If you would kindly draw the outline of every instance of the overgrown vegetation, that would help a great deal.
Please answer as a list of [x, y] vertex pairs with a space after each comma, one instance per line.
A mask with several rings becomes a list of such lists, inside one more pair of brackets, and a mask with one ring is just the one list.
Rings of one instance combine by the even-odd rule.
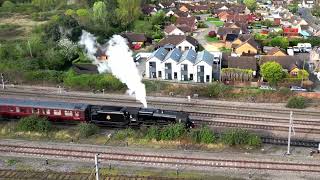
[[261, 141], [260, 137], [245, 130], [239, 129], [232, 129], [227, 131], [219, 136], [214, 133], [211, 129], [205, 126], [187, 131], [183, 124], [173, 124], [167, 126], [163, 128], [156, 127], [154, 126], [149, 128], [145, 131], [141, 133], [142, 132], [135, 131], [131, 129], [121, 130], [116, 133], [113, 137], [114, 140], [119, 141], [128, 141], [130, 138], [133, 141], [139, 141], [139, 139], [145, 139], [149, 141], [182, 141], [187, 143], [196, 144], [203, 144], [208, 145], [206, 144], [222, 143], [226, 145], [234, 146], [236, 145], [254, 147], [258, 147], [261, 145]]
[[98, 133], [99, 129], [96, 125], [88, 123], [80, 123], [77, 128], [77, 129], [79, 133], [80, 137], [84, 138], [88, 138], [88, 137], [93, 135], [97, 133]]
[[286, 107], [291, 108], [302, 109], [307, 107], [307, 100], [303, 97], [299, 96], [295, 96], [290, 98], [289, 99], [287, 103]]
[[33, 132], [48, 133], [51, 129], [52, 127], [50, 122], [45, 118], [36, 116], [37, 115], [33, 115], [33, 116], [26, 117], [21, 119], [16, 127], [18, 131], [22, 131], [26, 132], [30, 131]]

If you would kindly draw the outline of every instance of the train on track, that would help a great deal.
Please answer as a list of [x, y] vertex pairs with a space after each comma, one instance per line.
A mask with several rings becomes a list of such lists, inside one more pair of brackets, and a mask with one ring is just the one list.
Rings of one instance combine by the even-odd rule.
[[13, 118], [17, 119], [29, 116], [34, 114], [46, 118], [51, 121], [61, 121], [74, 123], [75, 122], [83, 122], [92, 123], [109, 127], [115, 127], [119, 128], [128, 127], [153, 126], [152, 125], [162, 126], [174, 123], [181, 123], [185, 124], [186, 128], [191, 128], [195, 125], [190, 119], [188, 113], [179, 111], [164, 110], [158, 109], [135, 107], [109, 106], [94, 105], [83, 103], [57, 102], [58, 101], [45, 101], [24, 99], [4, 98], [0, 98], [0, 117], [7, 118]]

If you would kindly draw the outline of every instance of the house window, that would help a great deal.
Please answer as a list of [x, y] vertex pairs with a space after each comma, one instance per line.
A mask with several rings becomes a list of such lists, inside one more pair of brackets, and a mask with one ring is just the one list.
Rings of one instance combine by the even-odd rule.
[[182, 64], [181, 67], [182, 72], [183, 71], [187, 71], [187, 64]]
[[208, 75], [206, 75], [206, 82], [210, 82], [210, 76]]
[[153, 62], [149, 62], [149, 67], [152, 68], [153, 68]]
[[156, 72], [152, 72], [152, 78], [156, 78]]
[[181, 46], [178, 47], [180, 51], [182, 48]]
[[193, 78], [193, 74], [190, 74], [190, 79], [192, 82]]
[[190, 49], [189, 48], [188, 46], [186, 47], [185, 48], [186, 51]]
[[66, 110], [65, 111], [64, 110], [65, 116], [73, 116], [73, 115], [72, 111]]
[[185, 79], [184, 80], [184, 75], [181, 75], [181, 80], [184, 81]]
[[166, 70], [171, 69], [171, 63], [165, 63], [165, 68]]
[[161, 78], [162, 76], [162, 72], [160, 71], [158, 71], [158, 77]]
[[174, 72], [174, 79], [177, 79], [177, 72]]
[[54, 110], [53, 113], [55, 115], [61, 115], [61, 110]]

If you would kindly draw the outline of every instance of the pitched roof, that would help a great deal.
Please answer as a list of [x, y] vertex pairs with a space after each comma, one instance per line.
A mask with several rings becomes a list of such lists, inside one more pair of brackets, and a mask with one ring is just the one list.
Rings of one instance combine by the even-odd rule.
[[141, 33], [137, 33], [127, 32], [126, 34], [125, 32], [122, 36], [126, 38], [126, 40], [127, 38], [129, 42], [143, 42], [147, 41], [147, 39], [145, 35], [146, 34]]
[[246, 56], [234, 57], [230, 56], [227, 58], [228, 66], [229, 68], [233, 68], [246, 69], [250, 69], [256, 71], [257, 69], [257, 61], [255, 57], [250, 56]]
[[262, 56], [260, 60], [260, 65], [264, 64], [265, 63], [270, 61], [274, 61], [278, 63], [282, 66], [283, 69], [287, 69], [289, 71], [294, 70], [292, 69], [297, 68], [298, 61], [299, 61], [297, 57], [293, 56]]
[[163, 60], [164, 61], [165, 61], [169, 59], [171, 59], [177, 62], [179, 62], [180, 59], [182, 55], [182, 52], [177, 48], [175, 48], [169, 52], [165, 57]]
[[164, 31], [169, 34], [170, 33], [176, 29], [177, 27], [173, 24], [170, 25], [165, 27]]
[[202, 61], [206, 62], [207, 64], [211, 66], [213, 64], [213, 60], [214, 58], [212, 54], [205, 50], [204, 51], [198, 52], [198, 54], [196, 59], [195, 64], [197, 64]]
[[168, 53], [168, 52], [165, 48], [161, 47], [160, 48], [153, 52], [148, 58], [149, 59], [153, 58], [154, 57], [162, 61], [163, 61], [166, 56]]
[[229, 34], [240, 34], [240, 28], [233, 28], [219, 27], [217, 33], [218, 35], [223, 36]]
[[178, 26], [179, 25], [186, 25], [190, 27], [194, 27], [195, 25], [195, 23], [196, 17], [192, 16], [190, 17], [178, 17], [176, 21], [176, 25]]
[[73, 64], [72, 67], [74, 71], [78, 74], [97, 74], [99, 73], [98, 70], [97, 66], [92, 64]]
[[268, 55], [273, 55], [278, 52], [281, 51], [282, 52], [278, 47], [274, 47], [268, 51], [267, 54]]
[[174, 12], [176, 16], [181, 17], [188, 17], [189, 15], [189, 13], [187, 12], [185, 12], [178, 10]]
[[159, 47], [162, 46], [169, 44], [173, 45], [177, 45], [182, 42], [186, 40], [187, 41], [193, 45], [196, 46], [199, 44], [197, 40], [190, 36], [178, 35], [170, 35], [160, 41], [157, 46]]
[[193, 64], [195, 63], [197, 55], [196, 51], [192, 49], [190, 49], [188, 50], [183, 53], [179, 62], [180, 63], [185, 60], [187, 60]]

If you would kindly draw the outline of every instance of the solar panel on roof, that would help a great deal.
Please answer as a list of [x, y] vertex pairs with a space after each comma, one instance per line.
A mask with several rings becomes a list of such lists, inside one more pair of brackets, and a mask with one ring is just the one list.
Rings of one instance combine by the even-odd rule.
[[46, 108], [56, 108], [70, 110], [85, 110], [88, 106], [90, 104], [80, 103], [72, 103], [66, 102], [48, 101], [42, 101], [36, 100], [22, 99], [4, 98], [0, 98], [0, 105], [17, 106], [31, 107]]

